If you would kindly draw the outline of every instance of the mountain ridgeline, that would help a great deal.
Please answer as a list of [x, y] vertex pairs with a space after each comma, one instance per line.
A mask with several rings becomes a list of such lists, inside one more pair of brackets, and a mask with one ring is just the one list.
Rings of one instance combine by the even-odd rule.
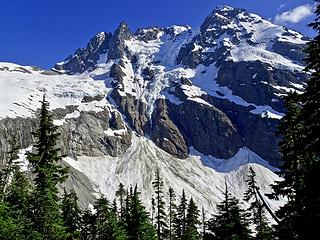
[[91, 39], [86, 48], [79, 49], [63, 62], [55, 65], [53, 70], [69, 74], [88, 74], [95, 79], [104, 79], [107, 87], [111, 89], [107, 96], [116, 104], [118, 110], [125, 116], [130, 128], [141, 135], [150, 137], [158, 146], [172, 155], [182, 159], [188, 157], [191, 147], [206, 155], [227, 159], [235, 155], [240, 148], [247, 147], [272, 164], [276, 166], [279, 158], [277, 145], [279, 138], [274, 134], [278, 121], [285, 111], [282, 98], [287, 92], [303, 90], [308, 77], [303, 71], [306, 44], [309, 39], [298, 33], [284, 27], [275, 25], [243, 9], [236, 9], [226, 6], [215, 9], [206, 19], [197, 32], [188, 26], [175, 26], [166, 28], [154, 27], [138, 30], [133, 34], [126, 23], [122, 22], [113, 34], [102, 32]]

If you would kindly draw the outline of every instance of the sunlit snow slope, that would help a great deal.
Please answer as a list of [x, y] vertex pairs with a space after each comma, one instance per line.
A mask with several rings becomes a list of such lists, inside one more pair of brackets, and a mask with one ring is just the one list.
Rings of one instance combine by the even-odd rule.
[[[88, 177], [96, 187], [95, 190], [99, 193], [106, 196], [115, 196], [115, 192], [119, 184], [122, 183], [128, 188], [137, 185], [142, 193], [142, 197], [146, 205], [151, 209], [151, 203], [150, 199], [154, 196], [154, 190], [151, 183], [154, 178], [155, 171], [159, 169], [164, 182], [164, 189], [168, 190], [170, 186], [174, 189], [178, 196], [181, 196], [182, 189], [185, 189], [186, 195], [193, 198], [197, 203], [211, 213], [215, 212], [217, 203], [223, 200], [223, 194], [226, 182], [231, 193], [238, 198], [242, 199], [247, 188], [245, 181], [250, 166], [256, 171], [258, 185], [263, 193], [267, 193], [271, 191], [270, 186], [273, 182], [281, 179], [272, 171], [276, 170], [254, 153], [247, 149], [241, 149], [234, 158], [228, 160], [218, 159], [207, 157], [197, 153], [184, 160], [175, 158], [160, 149], [151, 141], [143, 137], [134, 136], [132, 145], [122, 157], [110, 157], [106, 156], [97, 158], [90, 158], [83, 156], [75, 160], [71, 158], [66, 158], [65, 161]], [[274, 211], [280, 206], [284, 201], [273, 201], [266, 199], [267, 202]]]

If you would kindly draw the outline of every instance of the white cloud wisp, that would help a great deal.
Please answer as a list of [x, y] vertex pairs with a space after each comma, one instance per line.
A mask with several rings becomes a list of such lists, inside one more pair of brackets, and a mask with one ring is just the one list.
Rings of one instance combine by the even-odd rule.
[[315, 5], [307, 4], [306, 5], [302, 5], [288, 11], [286, 11], [282, 13], [275, 16], [275, 22], [278, 23], [296, 23], [300, 22], [313, 14], [314, 6]]

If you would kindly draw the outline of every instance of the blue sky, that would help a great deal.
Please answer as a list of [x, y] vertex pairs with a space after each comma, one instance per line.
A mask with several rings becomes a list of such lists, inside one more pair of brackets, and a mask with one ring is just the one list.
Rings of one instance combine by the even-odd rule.
[[251, 12], [257, 13], [267, 19], [281, 23], [310, 36], [314, 35], [313, 31], [306, 28], [306, 24], [312, 21], [313, 17], [310, 13], [311, 6], [315, 4], [313, 0], [198, 0], [111, 0], [23, 0], [6, 0], [1, 2], [0, 17], [0, 61], [14, 62], [24, 65], [35, 65], [44, 68], [50, 68], [57, 62], [62, 60], [78, 48], [85, 46], [89, 39], [95, 34], [102, 31], [113, 32], [120, 22], [124, 20], [128, 23], [131, 29], [135, 31], [138, 27], [155, 26], [167, 26], [175, 24], [188, 24], [197, 28], [216, 6], [225, 4], [246, 9]]

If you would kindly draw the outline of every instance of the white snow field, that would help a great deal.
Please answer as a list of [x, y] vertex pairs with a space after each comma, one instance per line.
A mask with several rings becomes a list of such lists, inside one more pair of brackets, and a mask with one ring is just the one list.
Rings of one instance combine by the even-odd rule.
[[[193, 150], [190, 157], [186, 159], [180, 159], [173, 157], [159, 148], [151, 141], [144, 137], [134, 136], [132, 145], [122, 157], [113, 157], [107, 156], [95, 158], [80, 156], [76, 160], [69, 157], [64, 159], [65, 162], [88, 177], [95, 188], [98, 195], [103, 195], [108, 197], [112, 200], [119, 184], [122, 183], [128, 188], [137, 185], [142, 193], [142, 200], [149, 210], [151, 209], [151, 199], [154, 193], [152, 186], [152, 182], [154, 178], [155, 171], [159, 169], [164, 182], [164, 190], [168, 190], [171, 185], [179, 198], [184, 188], [188, 198], [192, 197], [200, 207], [204, 207], [208, 213], [212, 213], [216, 212], [216, 204], [223, 200], [223, 194], [226, 182], [231, 193], [241, 200], [247, 188], [245, 181], [250, 167], [254, 169], [257, 175], [256, 179], [260, 188], [262, 193], [271, 193], [270, 184], [281, 179], [274, 173], [275, 169], [253, 152], [246, 148], [240, 149], [238, 153], [232, 158], [228, 160], [218, 159], [209, 156], [205, 156]], [[271, 209], [276, 210], [284, 203], [284, 200], [278, 201], [272, 201], [265, 198]], [[246, 207], [247, 203], [243, 203], [243, 207]]]
[[[81, 103], [84, 96], [106, 95], [107, 88], [105, 88], [104, 81], [95, 81], [91, 78], [84, 75], [76, 75], [72, 76], [61, 74], [57, 74], [53, 72], [38, 70], [33, 67], [25, 66], [9, 63], [0, 63], [0, 120], [7, 117], [11, 118], [20, 117], [33, 117], [35, 109], [39, 108], [39, 102], [45, 94], [50, 104], [51, 109], [62, 108], [72, 105], [85, 105]], [[103, 103], [99, 103], [97, 108], [102, 105], [107, 105], [106, 99]], [[91, 106], [92, 108], [96, 108], [95, 106]]]

